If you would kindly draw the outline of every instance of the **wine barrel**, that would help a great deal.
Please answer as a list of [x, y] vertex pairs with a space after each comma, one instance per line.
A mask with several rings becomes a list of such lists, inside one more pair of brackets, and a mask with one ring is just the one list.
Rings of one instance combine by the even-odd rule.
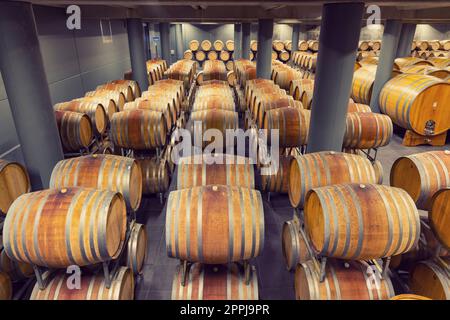
[[183, 58], [185, 59], [192, 60], [194, 55], [193, 51], [188, 49], [189, 50], [186, 50], [183, 54]]
[[86, 114], [90, 119], [93, 128], [96, 135], [102, 135], [106, 130], [108, 122], [108, 117], [102, 104], [98, 103], [93, 103], [86, 101], [72, 101], [68, 102], [59, 103], [54, 106], [54, 111], [69, 111], [81, 113]]
[[[263, 124], [264, 122], [263, 128], [270, 131], [275, 129], [279, 129], [279, 147], [299, 147], [307, 144], [308, 139], [310, 116], [310, 110], [301, 110], [297, 108], [286, 107], [288, 108], [273, 109], [265, 113]], [[272, 144], [271, 134], [268, 134], [267, 140], [269, 144]]]
[[[282, 43], [284, 43], [284, 46], [285, 50], [290, 51], [292, 51], [292, 41], [290, 40], [286, 40]], [[297, 50], [296, 48], [295, 50]]]
[[182, 266], [178, 266], [173, 280], [171, 300], [258, 300], [258, 284], [257, 275], [255, 267], [251, 267], [250, 272], [250, 282], [247, 286], [244, 271], [238, 264], [234, 263], [227, 265], [217, 265], [213, 266], [198, 263], [194, 263], [189, 269], [186, 278], [186, 282], [185, 287], [181, 285], [183, 271]]
[[84, 102], [82, 101], [93, 103], [97, 103], [102, 105], [105, 110], [108, 117], [108, 120], [110, 120], [113, 114], [118, 111], [118, 108], [115, 103], [114, 100], [108, 97], [98, 96], [90, 96], [88, 97], [83, 97], [72, 100], [75, 101], [79, 101]]
[[418, 295], [412, 294], [399, 294], [401, 295], [397, 295], [391, 298], [390, 300], [431, 300], [430, 298]]
[[230, 60], [225, 63], [226, 67], [227, 70], [229, 71], [233, 71], [234, 69], [234, 61], [232, 60]]
[[223, 41], [219, 40], [215, 40], [213, 44], [214, 50], [218, 51], [222, 51], [224, 49], [224, 45]]
[[225, 42], [225, 46], [226, 50], [231, 51], [229, 52], [234, 51], [235, 47], [234, 42], [233, 40], [228, 40]]
[[[166, 217], [166, 245], [168, 256], [182, 260], [212, 264], [218, 264], [246, 260], [258, 256], [263, 249], [264, 239], [264, 212], [262, 200], [259, 191], [241, 187], [218, 185], [210, 185], [208, 186], [196, 187], [171, 192], [168, 199]], [[214, 215], [206, 214], [214, 211]]]
[[144, 224], [133, 223], [131, 227], [130, 235], [124, 256], [125, 257], [126, 265], [136, 275], [141, 274], [147, 257], [147, 242], [148, 238], [146, 229]]
[[284, 43], [282, 41], [276, 40], [274, 42], [273, 40], [272, 46], [275, 51], [281, 51], [285, 49]]
[[92, 275], [87, 274], [81, 276], [80, 283], [80, 289], [75, 290], [67, 285], [71, 282], [69, 277], [74, 276], [65, 272], [60, 272], [53, 275], [48, 284], [44, 290], [40, 290], [38, 283], [36, 283], [30, 296], [30, 300], [134, 300], [134, 279], [132, 271], [128, 268], [124, 267], [120, 267], [117, 271], [112, 280], [110, 290], [106, 286], [106, 281], [102, 272]]
[[230, 58], [230, 52], [228, 51], [222, 50], [219, 55], [220, 59], [220, 60], [225, 62], [229, 60]]
[[394, 67], [400, 70], [408, 66], [415, 65], [428, 65], [432, 66], [433, 65], [432, 62], [420, 58], [414, 57], [399, 57], [401, 58], [396, 58], [394, 61]]
[[[209, 129], [217, 129], [221, 131], [224, 138], [226, 135], [226, 129], [235, 130], [239, 127], [238, 122], [239, 121], [237, 112], [215, 109], [211, 110], [204, 110], [193, 112], [191, 114], [191, 124], [190, 129], [191, 133], [196, 133], [198, 129], [202, 128], [201, 129], [202, 134]], [[205, 141], [205, 145], [207, 144]]]
[[413, 293], [416, 294], [428, 297], [434, 300], [450, 300], [450, 272], [434, 261], [429, 260], [420, 262], [415, 266], [410, 275], [410, 288]]
[[212, 185], [225, 185], [243, 187], [251, 189], [255, 189], [255, 178], [254, 167], [249, 158], [239, 156], [223, 154], [213, 154], [211, 155], [206, 154], [180, 158], [177, 168], [177, 190], [201, 186]]
[[160, 112], [146, 110], [137, 109], [115, 113], [111, 121], [110, 138], [114, 145], [123, 148], [131, 148], [137, 150], [151, 149], [164, 146], [166, 142], [167, 130], [166, 121], [164, 115]]
[[368, 149], [382, 147], [389, 143], [393, 133], [393, 125], [391, 119], [387, 116], [382, 114], [369, 112], [353, 112], [347, 114], [346, 123], [346, 129], [343, 142], [343, 148]]
[[289, 177], [290, 163], [293, 157], [291, 156], [282, 156], [281, 154], [278, 160], [278, 165], [276, 169], [271, 167], [264, 168], [269, 172], [261, 175], [261, 191], [266, 192], [288, 193]]
[[292, 221], [287, 221], [283, 224], [282, 233], [282, 247], [283, 255], [287, 270], [293, 270], [299, 264], [304, 263], [312, 259], [310, 252], [308, 250], [306, 240], [303, 235], [303, 234], [299, 232], [298, 227], [295, 222], [291, 220]]
[[85, 114], [76, 112], [64, 111], [54, 111], [58, 129], [62, 145], [65, 151], [79, 151], [88, 147], [93, 139], [93, 132], [91, 124], [89, 117]]
[[153, 99], [150, 96], [146, 96], [145, 100], [143, 99], [131, 102], [126, 103], [124, 107], [124, 111], [134, 110], [138, 109], [147, 110], [158, 112], [163, 114], [166, 121], [166, 127], [171, 128], [175, 125], [177, 118], [177, 109], [175, 105], [175, 101], [172, 99], [160, 98], [162, 99]]
[[119, 91], [110, 90], [104, 89], [98, 89], [100, 90], [90, 91], [85, 94], [86, 97], [97, 97], [97, 96], [105, 98], [105, 97], [113, 100], [118, 110], [118, 111], [122, 111], [123, 109], [124, 104], [126, 103], [126, 99], [124, 95]]
[[133, 96], [135, 98], [137, 98], [141, 96], [141, 90], [137, 81], [133, 80], [124, 80], [120, 79], [118, 80], [114, 80], [109, 83], [116, 84], [120, 84], [124, 85], [125, 84], [129, 86], [132, 90]]
[[30, 192], [31, 188], [30, 178], [29, 177], [26, 168], [20, 164], [16, 162], [12, 162], [1, 159], [0, 160], [0, 215], [6, 215], [12, 203], [22, 194]]
[[354, 72], [352, 84], [351, 97], [355, 102], [369, 105], [371, 97], [373, 85], [375, 78], [377, 65], [364, 65], [360, 68]]
[[309, 191], [306, 197], [304, 211], [305, 229], [311, 241], [311, 245], [321, 254], [326, 256], [352, 260], [362, 260], [375, 259], [400, 254], [410, 250], [418, 243], [420, 232], [420, 224], [418, 212], [411, 197], [402, 189], [382, 185], [370, 184], [354, 184], [340, 184], [316, 188]]
[[223, 96], [219, 95], [208, 95], [210, 96], [203, 97], [200, 99], [196, 99], [194, 103], [192, 108], [192, 112], [194, 112], [204, 110], [220, 109], [221, 110], [235, 111], [235, 106], [234, 102], [232, 98], [226, 100]]
[[359, 41], [358, 48], [358, 49], [362, 51], [365, 51], [369, 50], [369, 41]]
[[[259, 101], [254, 105], [253, 112], [258, 127], [262, 127], [264, 124], [264, 118], [267, 112], [275, 109], [279, 109], [289, 107], [303, 109], [301, 102], [295, 101], [292, 97], [287, 95], [281, 96], [276, 91], [273, 95], [272, 93], [265, 95], [260, 95], [257, 100]], [[301, 105], [301, 107], [297, 106]]]
[[294, 97], [295, 100], [303, 102], [302, 103], [304, 108], [306, 109], [310, 109], [311, 107], [312, 100], [314, 88], [314, 81], [310, 79], [297, 79], [299, 80], [294, 80], [290, 83], [289, 88], [290, 95]]
[[432, 201], [431, 208], [429, 212], [429, 216], [430, 224], [436, 236], [439, 240], [446, 248], [450, 250], [450, 188], [442, 189], [434, 194]]
[[290, 58], [290, 53], [288, 51], [284, 51], [284, 50], [280, 52], [279, 51], [278, 57], [280, 61], [287, 62]]
[[188, 45], [189, 49], [193, 51], [197, 51], [198, 50], [200, 46], [200, 42], [197, 40], [191, 40]]
[[206, 55], [205, 52], [200, 50], [201, 51], [196, 51], [195, 53], [195, 57], [197, 61], [202, 62], [206, 59]]
[[302, 156], [297, 156], [291, 162], [289, 185], [289, 198], [292, 206], [295, 207], [303, 208], [306, 195], [313, 188], [329, 185], [354, 182], [357, 183], [377, 183], [378, 179], [374, 169], [369, 160], [363, 156], [338, 152], [329, 151], [306, 154]]
[[11, 280], [7, 274], [2, 272], [0, 272], [0, 300], [11, 300], [12, 296], [13, 289], [12, 285]]
[[235, 86], [237, 83], [237, 81], [234, 71], [231, 71], [227, 72], [227, 81], [230, 86]]
[[379, 102], [381, 111], [390, 116], [393, 122], [404, 128], [412, 130], [422, 135], [434, 135], [442, 133], [450, 128], [450, 114], [446, 109], [450, 96], [450, 83], [445, 83], [434, 77], [425, 75], [409, 74], [402, 74], [392, 79], [385, 84], [380, 94]]
[[108, 90], [121, 92], [124, 96], [126, 101], [129, 102], [129, 101], [133, 101], [135, 97], [133, 93], [133, 91], [130, 85], [128, 84], [123, 84], [107, 83], [109, 84], [105, 84], [97, 86], [96, 90]]
[[4, 273], [8, 275], [12, 282], [16, 282], [34, 276], [34, 271], [32, 265], [26, 263], [20, 262], [14, 260], [9, 258], [3, 249], [0, 254], [0, 273]]
[[149, 159], [138, 159], [137, 161], [141, 168], [142, 174], [143, 188], [142, 193], [145, 195], [149, 195], [157, 193], [165, 193], [169, 188], [170, 180], [170, 176], [169, 169], [167, 165], [166, 161], [155, 158]]
[[282, 66], [280, 67], [276, 67], [273, 69], [272, 76], [272, 80], [283, 89], [288, 90], [292, 81], [301, 79], [301, 75], [300, 72], [294, 69]]
[[209, 61], [214, 61], [218, 59], [218, 53], [215, 51], [210, 51], [207, 53], [207, 57]]
[[138, 162], [131, 158], [113, 155], [99, 155], [95, 154], [93, 155], [83, 156], [60, 161], [56, 165], [53, 170], [50, 181], [50, 188], [57, 189], [71, 187], [75, 187], [92, 188], [100, 190], [107, 190], [121, 193], [130, 209], [137, 210], [140, 206], [143, 184], [141, 170]]
[[307, 51], [308, 49], [308, 42], [305, 40], [300, 40], [298, 44], [298, 50], [303, 51]]
[[[427, 60], [431, 62], [432, 62], [433, 65], [438, 68], [445, 68], [450, 66], [450, 56], [449, 58], [441, 57], [432, 57]], [[450, 44], [450, 40], [449, 42], [449, 46]], [[449, 49], [450, 51], [450, 48]]]
[[297, 266], [295, 274], [295, 291], [297, 300], [384, 300], [389, 299], [395, 295], [392, 283], [388, 275], [381, 279], [375, 275], [368, 274], [368, 270], [366, 266], [358, 261], [348, 263], [336, 260], [329, 259], [327, 261], [325, 278], [321, 283], [320, 278], [320, 273], [312, 260]]
[[9, 257], [18, 261], [53, 268], [63, 268], [73, 265], [85, 266], [109, 260], [118, 256], [125, 240], [126, 224], [126, 209], [122, 194], [113, 192], [79, 188], [64, 188], [47, 190], [30, 193], [21, 196], [11, 206], [6, 217], [3, 232], [4, 249]]
[[255, 40], [251, 40], [250, 43], [250, 47], [251, 51], [255, 51], [255, 53], [258, 49], [258, 42]]
[[450, 168], [450, 150], [443, 151], [432, 151], [415, 154], [398, 158], [393, 164], [390, 175], [390, 185], [401, 188], [407, 191], [414, 201], [419, 209], [430, 210], [432, 196], [441, 189], [450, 187], [450, 178], [449, 174]]
[[203, 51], [207, 51], [211, 50], [212, 46], [211, 42], [208, 40], [203, 40], [200, 45], [200, 46]]
[[308, 40], [308, 48], [313, 51], [316, 51], [316, 53], [319, 49], [319, 41], [315, 40]]
[[353, 101], [349, 101], [348, 108], [348, 113], [355, 112], [370, 112], [372, 111], [369, 105], [358, 103], [354, 103]]

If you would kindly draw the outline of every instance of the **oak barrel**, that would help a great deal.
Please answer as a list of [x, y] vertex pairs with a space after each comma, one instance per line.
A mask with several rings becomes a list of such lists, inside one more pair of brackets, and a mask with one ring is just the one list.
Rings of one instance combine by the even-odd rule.
[[264, 212], [262, 200], [259, 191], [241, 187], [218, 185], [208, 185], [210, 186], [195, 187], [170, 192], [167, 204], [166, 221], [166, 245], [168, 256], [188, 261], [216, 264], [246, 260], [258, 256], [263, 249], [264, 239]]
[[25, 193], [30, 192], [31, 188], [30, 178], [29, 177], [26, 168], [20, 164], [16, 162], [11, 162], [0, 158], [0, 215], [5, 215], [13, 202], [21, 195]]
[[139, 109], [159, 112], [163, 114], [166, 121], [167, 128], [172, 128], [173, 125], [175, 125], [177, 118], [177, 111], [175, 105], [175, 101], [168, 99], [163, 98], [159, 99], [158, 98], [152, 99], [152, 97], [148, 97], [141, 100], [134, 100], [136, 101], [126, 103], [124, 107], [124, 111]]
[[393, 132], [393, 125], [391, 119], [387, 116], [382, 114], [369, 112], [353, 112], [347, 114], [346, 123], [346, 130], [344, 135], [343, 146], [345, 148], [368, 149], [382, 147], [390, 143]]
[[147, 195], [158, 193], [165, 193], [169, 189], [170, 179], [170, 175], [168, 166], [166, 160], [160, 160], [156, 158], [152, 158], [150, 159], [138, 159], [137, 162], [141, 168], [142, 174], [142, 182], [143, 186], [142, 190], [142, 194]]
[[135, 98], [132, 87], [127, 83], [123, 83], [119, 84], [115, 83], [107, 83], [109, 84], [105, 84], [97, 86], [96, 90], [108, 90], [121, 92], [124, 95], [127, 102], [132, 101], [135, 99]]
[[218, 51], [222, 51], [224, 49], [224, 45], [223, 41], [219, 40], [215, 40], [213, 43], [214, 50]]
[[212, 46], [212, 45], [211, 41], [207, 40], [203, 40], [200, 45], [200, 46], [203, 51], [207, 51], [211, 50]]
[[354, 101], [349, 101], [348, 108], [348, 113], [355, 112], [370, 112], [372, 111], [369, 105], [358, 103], [352, 102]]
[[233, 111], [229, 111], [217, 109], [213, 109], [211, 110], [204, 110], [196, 111], [191, 113], [191, 124], [190, 129], [191, 133], [197, 132], [201, 127], [202, 131], [202, 135], [207, 129], [217, 129], [221, 131], [225, 138], [226, 130], [234, 130], [238, 128], [238, 113]]
[[136, 275], [141, 274], [147, 257], [147, 244], [148, 238], [145, 224], [132, 223], [129, 240], [126, 247], [126, 251], [124, 255], [127, 267]]
[[[410, 275], [410, 281], [409, 285], [412, 293], [428, 297], [434, 300], [450, 300], [450, 272], [436, 262], [431, 260], [420, 262], [415, 266]], [[446, 260], [447, 266], [450, 261]]]
[[75, 101], [82, 101], [101, 104], [105, 110], [108, 117], [108, 120], [110, 120], [112, 116], [115, 112], [119, 111], [114, 100], [108, 97], [100, 96], [87, 96], [79, 98], [72, 100]]
[[106, 89], [99, 89], [94, 91], [90, 91], [85, 94], [86, 97], [95, 97], [97, 96], [102, 97], [106, 97], [113, 100], [115, 103], [118, 110], [118, 111], [122, 111], [123, 109], [124, 104], [126, 103], [126, 99], [123, 93], [119, 91], [110, 90]]
[[66, 111], [54, 111], [58, 129], [62, 145], [65, 151], [79, 151], [88, 147], [93, 139], [93, 132], [91, 123], [89, 117], [85, 114], [76, 112]]
[[116, 84], [125, 84], [129, 86], [132, 90], [132, 91], [134, 98], [137, 98], [141, 96], [141, 90], [137, 81], [133, 80], [126, 80], [121, 79], [117, 80], [114, 80], [109, 83]]
[[266, 192], [288, 193], [290, 163], [293, 157], [280, 155], [278, 161], [278, 165], [276, 169], [271, 167], [266, 168], [268, 174], [261, 174], [261, 191]]
[[446, 248], [450, 250], [450, 188], [441, 189], [441, 190], [434, 194], [432, 201], [431, 208], [428, 215], [430, 223], [435, 235]]
[[307, 241], [299, 230], [299, 228], [293, 220], [284, 222], [282, 230], [282, 249], [285, 265], [286, 263], [287, 270], [293, 270], [300, 263], [304, 263], [312, 258], [310, 253], [308, 250], [306, 242]]
[[193, 51], [197, 51], [199, 49], [200, 45], [199, 41], [197, 40], [191, 40], [188, 45], [189, 49]]

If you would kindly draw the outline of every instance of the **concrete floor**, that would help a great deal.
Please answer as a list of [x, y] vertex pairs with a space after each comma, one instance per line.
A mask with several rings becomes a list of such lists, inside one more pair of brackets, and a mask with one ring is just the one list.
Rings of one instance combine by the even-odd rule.
[[[261, 255], [252, 261], [258, 272], [260, 299], [266, 300], [273, 299], [295, 299], [294, 288], [294, 273], [286, 270], [283, 260], [281, 246], [281, 232], [284, 221], [292, 219], [293, 211], [287, 195], [276, 194], [272, 196], [270, 204], [264, 196], [265, 222], [265, 242], [264, 249]], [[166, 256], [164, 228], [165, 224], [165, 207], [159, 203], [158, 197], [144, 199], [137, 218], [139, 222], [146, 224], [149, 238], [148, 243], [148, 256], [142, 277], [137, 278], [135, 299], [170, 299], [171, 295], [172, 281], [178, 261]], [[377, 159], [381, 161], [384, 169], [384, 183], [389, 184], [389, 173], [393, 163], [399, 156], [439, 149], [450, 149], [449, 143], [444, 147], [421, 146], [417, 147], [405, 147], [401, 145], [402, 138], [395, 133], [390, 144], [378, 151]]]

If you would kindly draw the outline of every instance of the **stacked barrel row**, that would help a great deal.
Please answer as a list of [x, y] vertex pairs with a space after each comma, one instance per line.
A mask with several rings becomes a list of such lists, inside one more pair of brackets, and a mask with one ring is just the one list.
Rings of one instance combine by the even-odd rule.
[[189, 91], [191, 85], [194, 79], [197, 72], [197, 66], [195, 62], [190, 60], [183, 59], [178, 61], [173, 64], [165, 71], [165, 75], [168, 79], [179, 80], [183, 82], [184, 88], [186, 92]]
[[154, 84], [157, 80], [162, 80], [164, 76], [164, 74], [168, 67], [166, 61], [161, 59], [151, 59], [147, 61], [146, 60], [146, 65], [148, 77], [148, 81], [150, 85]]
[[442, 151], [431, 151], [400, 157], [393, 164], [390, 176], [390, 185], [404, 189], [410, 195], [418, 208], [427, 212], [421, 219], [422, 226], [421, 231], [421, 239], [410, 252], [393, 257], [391, 264], [391, 268], [409, 273], [408, 284], [413, 293], [433, 299], [450, 300], [450, 206], [450, 150]]
[[449, 54], [450, 52], [450, 40], [441, 40], [443, 41], [435, 40], [417, 40], [412, 42], [411, 51], [411, 56], [426, 59], [435, 57], [450, 58]]
[[[418, 211], [412, 198], [403, 189], [382, 185], [383, 169], [378, 163], [373, 164], [365, 157], [353, 154], [325, 151], [296, 156], [291, 160], [288, 189], [291, 204], [297, 211], [293, 219], [284, 223], [282, 235], [282, 248], [288, 270], [295, 269], [295, 286], [296, 298], [302, 300], [336, 300], [359, 299], [379, 300], [392, 298], [395, 294], [389, 273], [381, 274], [381, 269], [377, 265], [364, 262], [398, 255], [412, 250], [419, 240], [420, 226]], [[326, 268], [320, 266], [326, 257]]]
[[248, 80], [252, 80], [256, 78], [256, 64], [253, 62], [249, 60], [243, 59], [235, 60], [234, 71], [236, 78], [237, 86], [238, 84], [241, 89], [245, 88], [246, 83]]
[[381, 41], [379, 40], [361, 40], [360, 42], [359, 40], [357, 55], [357, 60], [360, 60], [369, 57], [375, 57], [379, 56], [381, 47]]
[[315, 70], [317, 62], [317, 53], [315, 52], [309, 52], [297, 51], [292, 54], [292, 62], [295, 67], [298, 68], [302, 76], [302, 78], [307, 79], [314, 79], [315, 77]]
[[[3, 220], [9, 209], [15, 200], [24, 194], [30, 192], [31, 188], [30, 181], [26, 168], [19, 163], [0, 159], [0, 190], [3, 190], [0, 194], [0, 220]], [[3, 236], [3, 223], [0, 227], [0, 300], [8, 300], [12, 298], [14, 291], [13, 282], [20, 285], [25, 280], [33, 276], [34, 272], [30, 264], [19, 262], [8, 257], [3, 247], [2, 234]]]
[[[57, 103], [54, 107], [56, 119], [63, 148], [65, 153], [90, 153], [94, 152], [103, 153], [110, 153], [112, 152], [108, 138], [108, 131], [110, 127], [110, 122], [115, 112], [122, 111], [126, 102], [131, 102], [136, 98], [140, 97], [141, 93], [138, 83], [132, 80], [114, 80], [109, 83], [97, 86], [95, 90], [86, 93], [84, 97], [79, 98], [66, 102]], [[94, 145], [93, 141], [98, 141]]]
[[[447, 131], [450, 127], [450, 121], [446, 107], [450, 94], [450, 83], [446, 80], [439, 79], [448, 76], [448, 70], [433, 67], [433, 62], [414, 57], [396, 58], [391, 80], [385, 84], [380, 94], [379, 103], [381, 111], [389, 116], [395, 124], [407, 130], [402, 144], [409, 146], [421, 144], [444, 145]], [[355, 102], [369, 104], [375, 79], [377, 64], [377, 59], [368, 59], [360, 62], [362, 67], [354, 72], [351, 96]], [[448, 62], [437, 58], [435, 64], [444, 65]]]
[[203, 62], [210, 60], [211, 61], [219, 60], [224, 62], [228, 71], [233, 70], [233, 64], [234, 40], [228, 40], [224, 42], [220, 40], [217, 40], [212, 43], [208, 40], [203, 40], [201, 43], [197, 40], [191, 40], [188, 45], [189, 49], [184, 52], [184, 59], [192, 60], [196, 60], [198, 63], [203, 64]]
[[231, 86], [235, 85], [236, 78], [234, 71], [228, 71], [223, 61], [217, 60], [209, 60], [204, 62], [203, 71], [200, 71], [197, 76], [197, 81], [200, 85], [204, 81], [214, 80], [227, 81]]

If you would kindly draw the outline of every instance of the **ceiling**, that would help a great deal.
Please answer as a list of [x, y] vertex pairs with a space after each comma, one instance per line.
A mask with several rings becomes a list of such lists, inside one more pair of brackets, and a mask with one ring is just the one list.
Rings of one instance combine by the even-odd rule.
[[[120, 19], [128, 17], [139, 17], [145, 20], [179, 22], [227, 22], [256, 21], [260, 18], [273, 18], [278, 22], [291, 23], [298, 22], [308, 24], [319, 24], [323, 4], [331, 1], [283, 0], [279, 1], [267, 0], [208, 0], [196, 1], [164, 0], [37, 0], [30, 0], [35, 4], [55, 6], [66, 6], [74, 4], [81, 6], [82, 15], [86, 18], [103, 18]], [[400, 19], [406, 22], [425, 23], [450, 23], [450, 1], [444, 0], [427, 1], [423, 0], [394, 1], [390, 0], [364, 1], [335, 0], [331, 2], [364, 2], [368, 5], [379, 5], [381, 10], [381, 19]], [[368, 12], [365, 16], [366, 19], [372, 12]]]

